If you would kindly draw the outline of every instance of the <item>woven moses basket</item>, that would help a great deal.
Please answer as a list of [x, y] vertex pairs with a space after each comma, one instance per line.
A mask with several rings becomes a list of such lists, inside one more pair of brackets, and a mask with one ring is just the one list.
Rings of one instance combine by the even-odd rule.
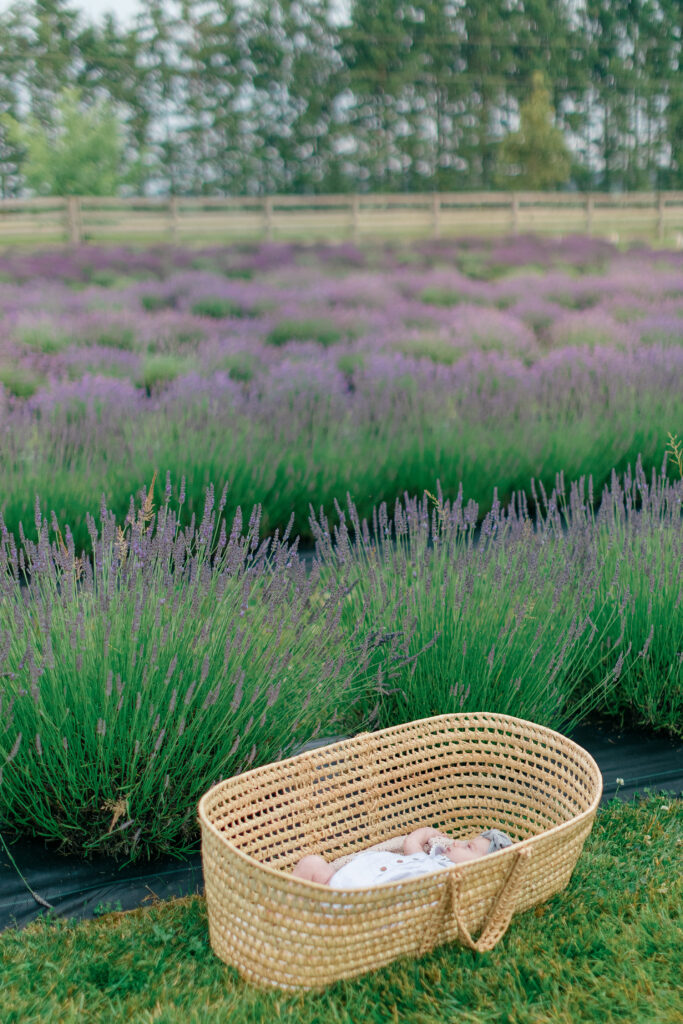
[[[254, 984], [284, 988], [315, 988], [380, 967], [400, 956], [421, 954], [443, 942], [459, 940], [478, 952], [491, 949], [505, 933], [512, 915], [542, 902], [566, 886], [592, 824], [602, 791], [602, 779], [595, 761], [580, 746], [550, 729], [504, 715], [479, 713], [444, 715], [359, 736], [227, 779], [206, 792], [199, 805], [203, 863], [211, 944], [216, 954]], [[291, 877], [291, 868], [306, 853], [320, 853], [330, 862], [425, 824], [433, 825], [455, 836], [471, 836], [490, 826], [505, 829], [515, 841], [514, 846], [440, 872], [371, 889], [343, 891]]]

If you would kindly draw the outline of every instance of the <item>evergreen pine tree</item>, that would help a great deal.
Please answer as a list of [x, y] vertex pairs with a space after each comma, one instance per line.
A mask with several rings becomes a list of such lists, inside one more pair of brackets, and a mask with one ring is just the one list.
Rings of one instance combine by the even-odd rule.
[[364, 190], [392, 191], [401, 186], [409, 159], [401, 150], [400, 138], [410, 127], [401, 102], [410, 83], [414, 81], [420, 65], [420, 52], [414, 45], [414, 8], [398, 5], [392, 0], [353, 0], [350, 24], [340, 31], [342, 55], [348, 69], [352, 101], [349, 111], [349, 134], [354, 147], [354, 175]]
[[553, 123], [554, 112], [551, 105], [549, 92], [542, 72], [535, 71], [532, 78], [532, 89], [529, 98], [520, 106], [520, 126], [518, 130], [509, 134], [502, 142], [499, 155], [499, 182], [506, 187], [535, 190], [550, 189], [566, 183], [569, 176], [571, 160], [562, 132]]

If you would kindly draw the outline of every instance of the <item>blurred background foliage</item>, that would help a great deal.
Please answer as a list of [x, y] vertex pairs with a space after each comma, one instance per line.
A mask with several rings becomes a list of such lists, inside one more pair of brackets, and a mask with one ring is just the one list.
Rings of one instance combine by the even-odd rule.
[[[68, 0], [31, 0], [13, 4], [0, 20], [0, 195], [11, 198], [27, 189], [94, 193], [103, 188], [103, 174], [85, 180], [72, 165], [71, 179], [35, 178], [36, 140], [63, 138], [64, 105], [80, 97], [74, 115], [87, 138], [93, 121], [116, 120], [108, 133], [111, 147], [120, 132], [123, 151], [106, 183], [114, 191], [184, 194], [439, 190], [568, 187], [605, 190], [683, 188], [683, 77], [680, 73], [683, 8], [678, 0], [524, 0], [417, 0], [409, 5], [390, 0], [353, 0], [342, 6], [332, 0], [145, 0], [133, 25], [119, 24], [113, 15], [94, 23]], [[552, 155], [553, 174], [539, 174], [539, 152]]]

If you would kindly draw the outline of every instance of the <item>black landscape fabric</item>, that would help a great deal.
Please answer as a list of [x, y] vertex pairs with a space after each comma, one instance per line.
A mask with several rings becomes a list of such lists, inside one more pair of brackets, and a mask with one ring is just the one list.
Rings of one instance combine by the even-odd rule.
[[[9, 847], [14, 864], [0, 843], [0, 929], [25, 926], [38, 917], [49, 913], [68, 918], [85, 919], [112, 910], [127, 910], [147, 905], [156, 900], [204, 892], [200, 854], [186, 861], [169, 860], [120, 867], [111, 859], [86, 860], [75, 856], [64, 857], [37, 841], [20, 841]], [[626, 801], [647, 789], [669, 792], [678, 797], [683, 793], [683, 742], [631, 731], [617, 732], [595, 725], [579, 727], [571, 736], [593, 755], [601, 770], [604, 782], [603, 803], [617, 797]], [[320, 742], [305, 745], [309, 750]]]

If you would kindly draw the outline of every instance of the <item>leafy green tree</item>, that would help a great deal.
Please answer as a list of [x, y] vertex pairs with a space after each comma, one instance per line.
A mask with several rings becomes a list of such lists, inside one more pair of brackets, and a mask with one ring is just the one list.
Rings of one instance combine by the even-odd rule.
[[494, 183], [495, 164], [497, 143], [496, 126], [505, 103], [507, 89], [518, 77], [520, 70], [515, 64], [512, 43], [511, 23], [515, 16], [515, 5], [503, 0], [465, 0], [459, 13], [462, 20], [464, 36], [462, 52], [465, 63], [463, 74], [467, 84], [467, 90], [462, 119], [463, 133], [460, 151], [463, 161], [463, 188], [490, 188]]
[[9, 140], [24, 151], [22, 172], [28, 187], [40, 195], [114, 195], [125, 181], [123, 132], [120, 121], [109, 101], [99, 101], [88, 107], [83, 103], [80, 92], [73, 88], [66, 88], [57, 99], [51, 123], [43, 124], [32, 114], [23, 123], [6, 114], [3, 119]]
[[518, 130], [507, 135], [501, 144], [499, 156], [499, 180], [505, 187], [528, 189], [550, 189], [567, 182], [571, 166], [570, 155], [561, 130], [553, 123], [554, 113], [543, 73], [537, 70], [532, 77], [532, 90], [529, 98], [520, 106], [520, 126]]
[[679, 83], [672, 91], [667, 112], [667, 120], [668, 134], [671, 141], [671, 160], [668, 166], [660, 172], [660, 183], [664, 188], [683, 189], [683, 83]]
[[575, 0], [526, 0], [514, 6], [507, 31], [513, 56], [514, 75], [506, 86], [506, 96], [518, 105], [526, 98], [534, 71], [543, 71], [555, 110], [555, 120], [559, 127], [572, 132], [576, 136], [585, 126], [581, 101], [588, 87], [589, 82], [586, 64], [582, 50], [582, 30], [577, 18]]
[[164, 0], [148, 2], [146, 35], [150, 43], [146, 64], [155, 66], [151, 81], [163, 104], [165, 125], [165, 138], [162, 151], [166, 164], [173, 155], [172, 191], [180, 193], [205, 194], [229, 191], [242, 191], [244, 184], [243, 163], [244, 151], [239, 133], [244, 119], [242, 90], [246, 79], [247, 46], [241, 20], [246, 17], [235, 0], [180, 0], [176, 4]]

